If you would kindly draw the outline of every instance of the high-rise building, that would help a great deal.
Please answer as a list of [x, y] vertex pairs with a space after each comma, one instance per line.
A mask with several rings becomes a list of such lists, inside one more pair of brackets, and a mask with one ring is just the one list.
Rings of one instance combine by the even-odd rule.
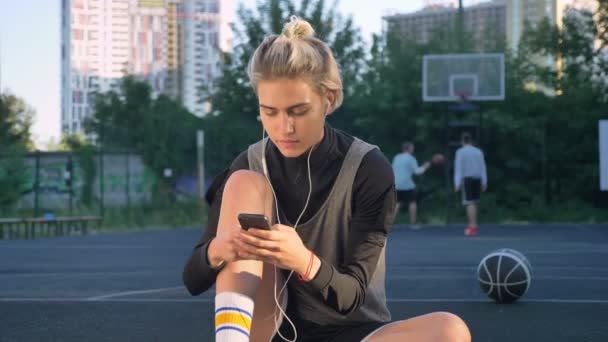
[[146, 1], [130, 0], [130, 24], [129, 26], [130, 50], [128, 66], [126, 72], [149, 82], [154, 96], [167, 91], [165, 86], [168, 63], [166, 51], [167, 39], [167, 29], [166, 25], [167, 17], [167, 10], [163, 1]]
[[[449, 28], [453, 26], [458, 18], [459, 9], [455, 6], [453, 1], [431, 1], [422, 9], [418, 11], [410, 13], [389, 15], [384, 17], [387, 25], [387, 30], [396, 30], [403, 36], [414, 40], [420, 43], [425, 43], [429, 41], [435, 31], [440, 28]], [[503, 0], [494, 0], [496, 1], [483, 2], [464, 7], [463, 10], [463, 28], [470, 34], [474, 35], [473, 40], [482, 44], [487, 37], [505, 37], [505, 6]], [[484, 47], [480, 44], [475, 47], [481, 51]]]
[[63, 133], [83, 132], [83, 121], [92, 114], [92, 101], [95, 94], [107, 91], [115, 87], [123, 76], [130, 74], [147, 81], [153, 90], [153, 95], [166, 94], [182, 102], [190, 111], [199, 116], [205, 115], [208, 109], [203, 90], [211, 85], [214, 78], [219, 75], [222, 51], [228, 51], [232, 44], [232, 34], [229, 27], [233, 14], [233, 0], [62, 0], [61, 35], [62, 39], [61, 54], [62, 76], [61, 126]]
[[82, 131], [83, 119], [90, 115], [93, 95], [100, 91], [105, 91], [111, 88], [115, 80], [125, 74], [125, 69], [129, 61], [129, 23], [128, 0], [112, 1], [62, 0], [61, 67], [61, 74], [62, 94], [61, 109], [62, 133], [72, 133]]
[[166, 60], [167, 62], [165, 90], [166, 94], [174, 98], [179, 98], [182, 93], [181, 74], [181, 58], [182, 52], [180, 48], [182, 39], [181, 38], [179, 21], [180, 17], [177, 16], [181, 13], [177, 2], [172, 2], [167, 4], [166, 31], [165, 29], [166, 45]]
[[598, 4], [598, 0], [505, 0], [507, 11], [507, 40], [509, 45], [513, 51], [517, 51], [521, 35], [523, 34], [524, 28], [526, 22], [531, 25], [535, 25], [546, 17], [553, 25], [561, 26], [563, 18], [566, 8], [570, 7], [578, 9], [583, 9], [594, 10]]
[[[481, 43], [486, 35], [497, 35], [505, 39], [512, 50], [516, 51], [526, 22], [533, 26], [544, 18], [548, 18], [551, 23], [560, 27], [566, 7], [581, 9], [595, 10], [598, 5], [598, 0], [493, 0], [484, 2], [477, 2], [463, 8], [463, 24], [466, 31], [475, 34], [474, 39]], [[453, 25], [458, 15], [457, 1], [439, 0], [427, 0], [423, 9], [415, 12], [402, 14], [395, 14], [384, 17], [389, 30], [397, 29], [402, 35], [422, 43], [427, 42], [430, 38], [434, 30], [438, 28]]]
[[208, 88], [212, 82], [219, 74], [218, 66], [221, 61], [221, 52], [229, 48], [232, 44], [232, 38], [225, 19], [234, 11], [228, 2], [223, 2], [221, 7], [219, 0], [209, 0], [205, 1], [198, 0], [194, 1], [183, 1], [179, 6], [178, 17], [182, 18], [184, 30], [181, 39], [180, 50], [182, 54], [180, 59], [182, 92], [181, 97], [185, 106], [198, 116], [204, 115], [209, 109], [209, 104], [204, 95], [204, 88]]

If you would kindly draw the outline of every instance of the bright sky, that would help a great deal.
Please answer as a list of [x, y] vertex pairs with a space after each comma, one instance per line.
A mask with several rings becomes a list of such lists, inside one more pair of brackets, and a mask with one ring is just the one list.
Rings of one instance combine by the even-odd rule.
[[[60, 134], [60, 98], [61, 94], [60, 83], [60, 0], [0, 0], [0, 90], [10, 92], [25, 100], [37, 112], [32, 134], [39, 149], [43, 149], [52, 136], [58, 142]], [[381, 32], [381, 18], [386, 10], [395, 10], [399, 12], [410, 12], [421, 8], [424, 0], [340, 0], [339, 7], [344, 14], [352, 14], [356, 23], [362, 30], [366, 39], [373, 33]], [[256, 3], [252, 0], [242, 0], [245, 4]]]

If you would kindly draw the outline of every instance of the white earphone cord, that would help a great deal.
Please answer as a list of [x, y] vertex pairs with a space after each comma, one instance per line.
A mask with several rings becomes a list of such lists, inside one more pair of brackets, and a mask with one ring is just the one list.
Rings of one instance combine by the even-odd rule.
[[[277, 295], [277, 268], [274, 264], [274, 299], [276, 306], [274, 316], [275, 329], [278, 334], [284, 341], [291, 342], [295, 342], [297, 339], [297, 330], [294, 324], [283, 309], [278, 300], [283, 291], [286, 287], [290, 279], [294, 272], [292, 269], [289, 274], [289, 275]], [[265, 131], [263, 128], [262, 143], [262, 161], [264, 174], [266, 179], [270, 186], [274, 199], [277, 222], [281, 225], [277, 197], [269, 177], [265, 155], [266, 148]], [[310, 158], [312, 153], [313, 147], [311, 147], [308, 154], [307, 161], [307, 171], [309, 183], [309, 190], [304, 207], [293, 227], [295, 231], [297, 228], [298, 224], [306, 210], [311, 196], [312, 188], [312, 183], [310, 167]], [[285, 317], [291, 326], [294, 332], [294, 339], [290, 340], [284, 337], [279, 330], [279, 324], [280, 316], [277, 319], [277, 311], [277, 307], [281, 315]], [[271, 336], [269, 341], [272, 341], [273, 336]]]

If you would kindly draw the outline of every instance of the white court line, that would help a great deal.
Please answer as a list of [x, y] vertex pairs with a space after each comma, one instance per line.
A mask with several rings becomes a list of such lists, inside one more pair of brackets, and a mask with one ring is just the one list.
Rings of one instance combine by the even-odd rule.
[[[96, 302], [125, 303], [214, 303], [214, 298], [186, 299], [182, 299], [178, 298], [174, 299], [134, 298], [127, 298], [105, 299], [93, 301], [84, 298], [8, 298], [0, 298], [0, 302], [60, 302], [87, 303]], [[414, 298], [388, 298], [387, 303], [493, 303], [491, 299], [469, 298], [422, 298], [418, 299]], [[518, 303], [544, 303], [567, 304], [608, 304], [608, 299], [520, 299]]]
[[[557, 254], [561, 255], [570, 254], [572, 255], [577, 254], [598, 254], [608, 253], [608, 248], [603, 248], [588, 249], [584, 248], [580, 249], [579, 248], [573, 249], [562, 249], [552, 250], [548, 249], [534, 250], [530, 250], [526, 249], [524, 254], [526, 255], [539, 254], [543, 255], [552, 254]], [[433, 245], [433, 248], [427, 247], [409, 248], [405, 255], [416, 254], [428, 254], [427, 250], [432, 250], [436, 249]], [[474, 253], [462, 248], [454, 248], [451, 250], [443, 249], [442, 255], [451, 254], [457, 254], [465, 250], [468, 253]]]
[[14, 273], [0, 274], [0, 278], [5, 277], [13, 278], [22, 277], [43, 277], [47, 276], [52, 277], [58, 276], [59, 277], [90, 276], [101, 276], [105, 277], [114, 276], [129, 276], [138, 275], [161, 274], [167, 274], [167, 271], [132, 271], [110, 272], [79, 272], [52, 272], [44, 273], [46, 272], [30, 273]]
[[608, 253], [608, 249], [599, 249], [595, 250], [542, 250], [531, 250], [526, 252], [526, 255], [539, 254], [561, 254], [559, 255], [568, 254], [599, 254]]
[[104, 300], [110, 298], [120, 297], [134, 295], [147, 294], [152, 293], [156, 293], [185, 288], [182, 286], [175, 286], [173, 287], [162, 288], [154, 289], [143, 290], [131, 291], [127, 291], [112, 293], [104, 295], [90, 297], [83, 299], [86, 301], [93, 301]]
[[[428, 299], [419, 299], [397, 298], [389, 298], [386, 302], [393, 303], [440, 303], [444, 302], [453, 303], [458, 303], [462, 302], [471, 303], [492, 303], [493, 301], [486, 299], [473, 298], [455, 299], [448, 298], [444, 299], [436, 299], [432, 298]], [[608, 304], [608, 299], [521, 299], [517, 302], [534, 303], [552, 303], [575, 304]]]
[[171, 303], [191, 302], [214, 303], [214, 298], [185, 299], [181, 298], [170, 299], [166, 298], [115, 298], [92, 300], [89, 298], [42, 298], [33, 297], [15, 298], [7, 297], [5, 298], [0, 298], [0, 302], [63, 302], [82, 303], [86, 302], [88, 303], [99, 302], [122, 303], [127, 303], [131, 302], [136, 303], [140, 302], [147, 303]]
[[[392, 279], [399, 280], [410, 280], [433, 279], [472, 279], [470, 275], [430, 275], [426, 276], [422, 275], [416, 275], [412, 276], [404, 275], [395, 275], [391, 276], [387, 276], [386, 279], [387, 281]], [[532, 280], [577, 280], [600, 281], [608, 281], [608, 276], [532, 276]]]
[[[108, 277], [121, 276], [128, 277], [136, 274], [141, 275], [163, 274], [166, 272], [156, 271], [141, 271], [137, 272], [87, 272], [77, 273], [38, 273], [16, 274], [0, 274], [0, 278], [20, 278], [43, 277], [67, 277], [90, 276], [99, 276]], [[387, 276], [385, 280], [413, 280], [436, 279], [445, 279], [449, 280], [464, 279], [473, 279], [471, 275], [467, 274], [468, 275], [422, 275], [418, 274], [410, 275], [395, 275]], [[548, 275], [542, 276], [536, 275], [532, 277], [535, 280], [577, 280], [600, 281], [608, 281], [608, 276], [554, 276]], [[139, 290], [134, 293], [135, 295], [140, 294]], [[472, 267], [465, 270], [473, 271]], [[156, 290], [142, 290], [155, 292]], [[146, 294], [150, 292], [142, 292]]]
[[[122, 276], [147, 275], [159, 275], [166, 274], [169, 272], [149, 270], [151, 271], [130, 271], [108, 272], [53, 272], [23, 273], [0, 273], [0, 278], [19, 278], [42, 277], [70, 277], [101, 276], [105, 277]], [[478, 267], [435, 267], [431, 268], [425, 267], [420, 268], [416, 267], [410, 267], [404, 268], [402, 267], [397, 270], [390, 270], [386, 273], [405, 273], [406, 275], [388, 275], [385, 279], [436, 279], [465, 278], [471, 276], [458, 274], [452, 275], [420, 275], [426, 271], [437, 272], [461, 271], [471, 273], [475, 273]], [[570, 267], [540, 267], [532, 269], [538, 273], [546, 273], [551, 270], [564, 272], [575, 271], [598, 272], [608, 272], [608, 268]], [[537, 275], [533, 279], [577, 279], [600, 280], [608, 280], [608, 276], [557, 276], [545, 275], [541, 276]], [[411, 273], [414, 275], [407, 275], [407, 273]]]
[[30, 246], [32, 245], [17, 246], [11, 245], [2, 246], [3, 249], [13, 249], [17, 250], [24, 249], [34, 249], [38, 250], [49, 249], [59, 249], [63, 250], [70, 249], [79, 249], [94, 250], [99, 249], [103, 250], [108, 249], [125, 249], [129, 250], [138, 249], [156, 249], [154, 250], [163, 249], [170, 249], [183, 250], [183, 247], [177, 246], [166, 246], [164, 245], [160, 246], [124, 245], [69, 245], [65, 246], [61, 245], [54, 245], [50, 246], [40, 245]]
[[[477, 266], [440, 266], [408, 265], [392, 265], [388, 264], [387, 267], [389, 272], [399, 272], [403, 270], [413, 270], [417, 271], [432, 270], [477, 270]], [[533, 266], [533, 270], [556, 270], [569, 271], [573, 270], [575, 271], [579, 270], [592, 271], [608, 271], [608, 267], [577, 266]]]

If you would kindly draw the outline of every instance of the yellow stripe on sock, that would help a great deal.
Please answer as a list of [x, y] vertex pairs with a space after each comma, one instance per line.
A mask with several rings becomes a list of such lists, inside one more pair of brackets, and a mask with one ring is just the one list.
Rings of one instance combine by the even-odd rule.
[[230, 312], [225, 312], [215, 316], [215, 326], [216, 328], [224, 324], [232, 324], [237, 325], [249, 331], [251, 330], [251, 319], [247, 316], [243, 314]]

